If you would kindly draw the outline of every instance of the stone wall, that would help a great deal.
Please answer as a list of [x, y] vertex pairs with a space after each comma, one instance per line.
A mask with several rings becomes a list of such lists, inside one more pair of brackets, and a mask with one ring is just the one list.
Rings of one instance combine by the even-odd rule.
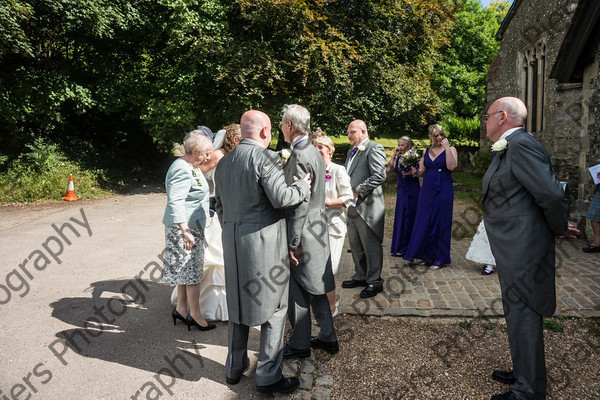
[[[488, 73], [487, 101], [488, 106], [499, 97], [510, 96], [518, 97], [525, 101], [525, 84], [522, 72], [524, 53], [533, 46], [541, 47], [545, 56], [543, 102], [543, 129], [532, 133], [543, 144], [550, 154], [554, 170], [560, 181], [569, 181], [571, 202], [571, 220], [584, 230], [589, 228], [585, 222], [585, 216], [595, 188], [587, 168], [600, 162], [600, 127], [596, 121], [596, 115], [600, 116], [600, 95], [598, 91], [598, 53], [594, 64], [587, 67], [584, 82], [563, 84], [549, 78], [550, 73], [555, 62], [578, 4], [576, 0], [522, 0], [503, 35], [500, 50], [490, 66]], [[490, 146], [482, 129], [481, 146]]]

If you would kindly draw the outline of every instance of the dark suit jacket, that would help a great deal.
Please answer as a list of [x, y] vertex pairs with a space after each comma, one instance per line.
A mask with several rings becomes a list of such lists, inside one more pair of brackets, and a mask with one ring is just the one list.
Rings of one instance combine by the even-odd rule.
[[555, 286], [555, 246], [554, 239], [556, 235], [565, 235], [568, 231], [568, 201], [551, 168], [550, 158], [541, 144], [522, 128], [507, 136], [508, 146], [503, 152], [496, 153], [483, 179], [483, 196], [484, 220], [492, 252], [496, 260], [504, 299], [510, 303], [523, 302], [540, 314], [547, 316], [553, 315], [556, 307]]

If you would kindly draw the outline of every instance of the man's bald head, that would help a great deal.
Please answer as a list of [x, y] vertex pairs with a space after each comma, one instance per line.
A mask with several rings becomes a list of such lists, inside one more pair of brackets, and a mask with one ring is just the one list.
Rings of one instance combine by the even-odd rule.
[[354, 146], [358, 146], [362, 141], [368, 137], [367, 127], [364, 121], [358, 119], [351, 122], [348, 127], [347, 131], [349, 142]]
[[256, 110], [249, 110], [242, 115], [240, 125], [242, 138], [248, 138], [256, 141], [266, 148], [271, 140], [271, 125], [270, 118], [263, 112]]
[[487, 112], [488, 116], [484, 123], [486, 126], [486, 136], [491, 140], [495, 142], [501, 137], [503, 133], [510, 129], [518, 127], [523, 127], [527, 118], [527, 110], [525, 105], [520, 99], [513, 97], [503, 97], [492, 103]]
[[527, 110], [525, 104], [520, 99], [513, 97], [505, 97], [497, 100], [495, 103], [499, 103], [498, 104], [499, 109], [503, 110], [507, 113], [509, 118], [516, 125], [512, 127], [524, 126], [527, 118]]

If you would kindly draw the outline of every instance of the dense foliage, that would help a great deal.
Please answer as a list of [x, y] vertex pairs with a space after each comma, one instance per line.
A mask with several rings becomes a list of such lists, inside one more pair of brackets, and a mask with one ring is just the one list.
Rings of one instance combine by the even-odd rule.
[[495, 35], [510, 5], [507, 1], [496, 1], [491, 3], [489, 7], [484, 9], [478, 0], [455, 0], [457, 11], [454, 15], [454, 25], [449, 36], [449, 42], [440, 49], [440, 59], [435, 68], [435, 73], [432, 84], [444, 104], [444, 113], [452, 116], [469, 118], [480, 114], [485, 106], [485, 92], [487, 80], [487, 69], [499, 48], [499, 43], [495, 39]]
[[468, 118], [480, 112], [485, 70], [495, 51], [493, 36], [499, 7], [483, 11], [474, 0], [151, 0], [6, 0], [0, 4], [0, 170], [6, 171], [38, 138], [57, 145], [69, 160], [101, 172], [115, 168], [142, 173], [171, 148], [172, 142], [181, 140], [183, 133], [201, 124], [216, 129], [238, 120], [242, 112], [251, 108], [260, 109], [272, 116], [274, 129], [284, 103], [300, 103], [310, 108], [314, 124], [331, 134], [344, 134], [348, 122], [356, 117], [366, 120], [373, 134], [393, 135], [409, 132], [425, 132], [424, 127], [446, 114]]

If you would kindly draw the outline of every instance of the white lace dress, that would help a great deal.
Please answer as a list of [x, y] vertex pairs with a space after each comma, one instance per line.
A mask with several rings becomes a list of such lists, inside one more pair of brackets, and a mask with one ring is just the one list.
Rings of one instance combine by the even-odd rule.
[[492, 254], [485, 227], [483, 220], [482, 220], [473, 238], [469, 248], [466, 255], [466, 259], [480, 264], [489, 265], [495, 266], [496, 264], [493, 254]]

